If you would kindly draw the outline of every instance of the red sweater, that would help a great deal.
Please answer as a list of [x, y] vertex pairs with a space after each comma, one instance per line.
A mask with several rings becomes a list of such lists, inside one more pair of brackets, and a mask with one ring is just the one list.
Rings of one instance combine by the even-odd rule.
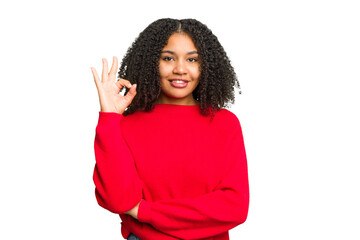
[[[96, 188], [96, 198], [100, 206], [114, 213], [119, 213], [122, 220], [122, 234], [125, 239], [131, 232], [143, 240], [205, 239], [210, 240], [229, 240], [228, 230], [244, 222], [247, 218], [249, 199], [247, 164], [242, 132], [238, 118], [231, 112], [225, 109], [218, 111], [211, 122], [209, 117], [201, 116], [199, 105], [184, 105], [156, 104], [154, 109], [150, 112], [139, 111], [127, 116], [115, 113], [100, 112], [98, 124], [96, 128], [95, 147], [95, 153], [96, 163], [93, 177]], [[124, 213], [140, 203], [137, 220]]]

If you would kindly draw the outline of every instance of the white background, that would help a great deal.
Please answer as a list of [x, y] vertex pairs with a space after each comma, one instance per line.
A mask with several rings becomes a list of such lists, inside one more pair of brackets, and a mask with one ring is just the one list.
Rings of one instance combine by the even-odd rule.
[[92, 173], [94, 164], [93, 143], [99, 108], [97, 94], [90, 69], [91, 65], [101, 72], [101, 58], [106, 57], [109, 61], [114, 54], [121, 58], [138, 33], [154, 20], [165, 17], [178, 18], [195, 18], [206, 24], [218, 37], [228, 54], [237, 72], [243, 93], [230, 110], [236, 113], [242, 125], [248, 160], [251, 196], [249, 215], [246, 223], [230, 231], [232, 239], [360, 239], [359, 154], [360, 119], [359, 115], [360, 45], [360, 9], [356, 1], [341, 0], [261, 1], [126, 1], [15, 1], [2, 1], [0, 5], [1, 42], [0, 47], [1, 83], [0, 87], [1, 121], [0, 127], [1, 149], [0, 199], [1, 239], [121, 239], [119, 217], [99, 207], [95, 201]]

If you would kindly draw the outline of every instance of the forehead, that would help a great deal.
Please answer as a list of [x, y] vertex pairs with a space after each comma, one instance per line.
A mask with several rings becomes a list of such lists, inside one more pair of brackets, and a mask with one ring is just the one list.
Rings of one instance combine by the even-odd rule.
[[184, 33], [175, 33], [170, 36], [170, 37], [167, 44], [163, 49], [164, 50], [169, 50], [178, 53], [189, 52], [193, 51], [197, 51], [197, 49], [193, 41], [190, 36]]

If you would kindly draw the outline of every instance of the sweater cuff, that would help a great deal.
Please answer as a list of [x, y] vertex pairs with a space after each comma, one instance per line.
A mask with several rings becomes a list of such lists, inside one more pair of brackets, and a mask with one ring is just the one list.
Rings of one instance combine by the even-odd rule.
[[101, 125], [106, 125], [119, 124], [120, 121], [123, 117], [123, 115], [118, 113], [112, 112], [99, 112], [99, 117], [98, 124]]
[[139, 206], [138, 213], [138, 219], [140, 222], [149, 223], [151, 222], [151, 202], [145, 201], [143, 198]]

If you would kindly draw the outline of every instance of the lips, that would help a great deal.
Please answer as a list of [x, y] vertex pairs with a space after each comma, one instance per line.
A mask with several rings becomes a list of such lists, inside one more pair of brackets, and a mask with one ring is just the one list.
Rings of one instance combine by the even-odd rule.
[[190, 82], [188, 80], [180, 79], [171, 79], [168, 81], [172, 82], [181, 83], [185, 83]]
[[175, 87], [176, 88], [182, 88], [186, 87], [189, 81], [188, 80], [180, 79], [172, 79], [170, 80], [169, 80], [171, 84], [171, 86]]

